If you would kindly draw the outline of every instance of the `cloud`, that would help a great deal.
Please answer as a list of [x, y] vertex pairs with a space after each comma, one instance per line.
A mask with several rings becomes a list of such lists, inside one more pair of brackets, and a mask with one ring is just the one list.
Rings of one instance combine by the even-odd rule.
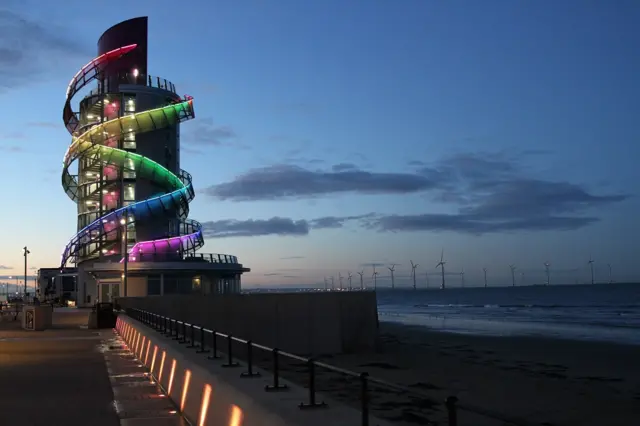
[[289, 218], [274, 217], [266, 220], [256, 220], [252, 219], [246, 220], [228, 220], [210, 221], [202, 223], [204, 235], [216, 238], [233, 237], [265, 236], [268, 235], [291, 236], [301, 236], [308, 235], [309, 231], [309, 223], [305, 220], [299, 220], [295, 221]]
[[[422, 193], [454, 211], [446, 214], [429, 212], [407, 215], [397, 214], [385, 215], [374, 212], [360, 215], [344, 216], [328, 216], [307, 220], [279, 219], [298, 235], [306, 235], [311, 230], [342, 228], [351, 221], [364, 228], [381, 232], [448, 231], [476, 235], [521, 231], [576, 230], [600, 221], [592, 210], [626, 200], [627, 194], [595, 194], [583, 185], [529, 176], [519, 159], [501, 153], [469, 153], [454, 155], [443, 159], [430, 167], [424, 166], [412, 173], [384, 173], [363, 171], [352, 165], [339, 164], [327, 170], [313, 170], [291, 165], [280, 165], [251, 170], [232, 181], [209, 187], [204, 191], [209, 195], [223, 200], [240, 201], [312, 198], [317, 196], [348, 192], [367, 194], [399, 194]], [[259, 221], [256, 231], [246, 230], [247, 234], [264, 235], [281, 233], [262, 230], [262, 226], [268, 227], [266, 221]], [[282, 233], [287, 234], [287, 227]]]
[[295, 165], [282, 164], [261, 168], [253, 169], [231, 181], [211, 186], [203, 190], [209, 196], [222, 200], [245, 201], [311, 198], [323, 195], [342, 193], [387, 194], [408, 194], [435, 188], [439, 184], [428, 176], [422, 174], [406, 173], [369, 172], [354, 168], [340, 171], [330, 170], [312, 170]]
[[349, 171], [358, 170], [358, 167], [351, 163], [341, 163], [332, 166], [332, 171], [335, 172], [342, 172]]
[[185, 143], [193, 145], [208, 146], [219, 146], [227, 144], [232, 140], [236, 138], [236, 134], [233, 129], [228, 126], [218, 126], [214, 124], [213, 119], [209, 117], [210, 118], [202, 118], [198, 119], [188, 127], [183, 137]]
[[19, 153], [24, 152], [24, 149], [22, 147], [13, 145], [11, 146], [0, 146], [0, 152], [15, 153]]
[[303, 256], [289, 256], [287, 257], [281, 257], [280, 260], [297, 260], [304, 259], [307, 257]]
[[267, 273], [263, 274], [263, 276], [280, 276], [283, 274], [279, 273]]
[[334, 229], [341, 228], [347, 223], [345, 222], [353, 221], [375, 217], [375, 214], [369, 213], [370, 214], [360, 215], [339, 217], [335, 216], [329, 216], [313, 219], [309, 221], [311, 228], [316, 229]]
[[64, 27], [59, 27], [50, 22], [40, 23], [30, 20], [14, 12], [6, 10], [0, 10], [0, 91], [35, 81], [41, 81], [41, 77], [50, 74], [51, 70], [71, 57], [80, 57], [89, 58], [92, 53], [89, 46], [77, 42], [78, 38], [71, 36]]
[[12, 268], [4, 265], [0, 265], [0, 270], [9, 270], [14, 268]]

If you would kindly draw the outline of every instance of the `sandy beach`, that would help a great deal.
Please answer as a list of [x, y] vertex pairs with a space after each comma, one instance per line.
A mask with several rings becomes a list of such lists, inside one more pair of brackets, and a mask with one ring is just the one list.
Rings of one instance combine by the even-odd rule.
[[[637, 424], [640, 414], [640, 347], [606, 343], [531, 337], [491, 337], [435, 332], [426, 328], [381, 322], [380, 344], [377, 353], [344, 355], [321, 358], [326, 363], [358, 371], [366, 371], [372, 376], [404, 385], [428, 395], [429, 399], [414, 398], [406, 393], [377, 389], [372, 398], [372, 408], [375, 415], [404, 425], [431, 424], [446, 425], [446, 414], [442, 401], [449, 395], [456, 395], [462, 404], [469, 404], [513, 418], [518, 418], [533, 424], [549, 426], [608, 426]], [[317, 389], [332, 398], [358, 405], [360, 394], [357, 381], [318, 369]], [[510, 423], [460, 411], [459, 425], [501, 425]], [[283, 376], [295, 382], [306, 383], [306, 368], [302, 365], [283, 362]]]

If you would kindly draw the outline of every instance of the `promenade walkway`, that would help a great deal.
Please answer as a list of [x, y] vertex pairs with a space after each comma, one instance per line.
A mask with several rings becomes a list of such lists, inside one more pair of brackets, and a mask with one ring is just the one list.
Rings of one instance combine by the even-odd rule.
[[136, 372], [136, 360], [122, 348], [118, 337], [110, 330], [87, 330], [88, 311], [64, 308], [54, 311], [54, 329], [38, 332], [21, 330], [19, 322], [7, 321], [0, 322], [0, 426], [48, 426], [53, 425], [76, 426], [105, 426], [182, 425], [183, 420], [179, 416], [167, 398], [163, 398], [158, 388]]

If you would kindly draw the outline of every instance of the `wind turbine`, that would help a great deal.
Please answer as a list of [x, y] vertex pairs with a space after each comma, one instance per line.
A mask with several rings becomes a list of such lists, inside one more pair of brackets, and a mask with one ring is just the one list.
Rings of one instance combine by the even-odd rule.
[[591, 283], [593, 286], [594, 282], [594, 271], [593, 267], [594, 261], [590, 254], [590, 257], [588, 263], [590, 267], [591, 277]]
[[414, 264], [412, 260], [410, 260], [411, 265], [412, 269], [413, 285], [413, 289], [415, 290], [417, 289], [416, 284], [416, 268], [418, 267], [418, 263]]
[[547, 287], [550, 283], [550, 268], [549, 270], [550, 265], [549, 262], [544, 262], [544, 266], [545, 266], [547, 280], [546, 283]]
[[364, 283], [363, 278], [364, 270], [360, 271], [362, 272], [356, 272], [359, 274], [360, 278], [360, 287], [361, 291], [364, 290]]
[[609, 272], [609, 277], [610, 279], [609, 283], [611, 284], [613, 283], [612, 276], [612, 269], [611, 264], [608, 264]]
[[460, 273], [461, 279], [461, 285], [464, 289], [465, 285], [464, 276], [464, 270], [463, 267]]
[[324, 277], [324, 285], [325, 291], [328, 291], [328, 281], [326, 277]]
[[342, 278], [340, 271], [338, 274], [339, 282], [339, 288], [342, 292], [342, 280], [343, 276]]
[[521, 272], [521, 285], [523, 285], [524, 287], [525, 283], [525, 273], [523, 272]]
[[512, 280], [512, 286], [515, 286], [515, 272], [516, 268], [514, 264], [510, 264], [509, 266], [511, 270]]
[[352, 274], [349, 270], [348, 274], [349, 290], [350, 292], [352, 289]]
[[425, 275], [426, 279], [426, 287], [428, 290], [429, 286], [429, 275], [428, 270]]
[[377, 277], [378, 273], [375, 268], [375, 264], [373, 267], [373, 272], [372, 277], [374, 281], [374, 291], [376, 291], [377, 287]]
[[483, 267], [484, 277], [484, 287], [487, 288], [487, 268], [485, 267]]
[[394, 279], [395, 264], [392, 264], [392, 266], [388, 268], [390, 272], [391, 276], [392, 289], [395, 289], [395, 277]]
[[441, 252], [441, 257], [440, 262], [436, 265], [436, 269], [439, 267], [441, 267], [442, 279], [441, 289], [445, 289], [445, 270], [444, 266], [446, 263], [443, 259], [443, 248]]
[[333, 291], [335, 289], [334, 280], [334, 276], [332, 276], [331, 279], [331, 285]]

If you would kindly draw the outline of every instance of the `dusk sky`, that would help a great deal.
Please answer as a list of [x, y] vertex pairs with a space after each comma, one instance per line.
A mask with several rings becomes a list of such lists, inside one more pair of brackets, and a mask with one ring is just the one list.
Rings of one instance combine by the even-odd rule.
[[[418, 263], [419, 285], [424, 286], [426, 272], [433, 285], [440, 278], [435, 266], [443, 249], [448, 274], [464, 270], [467, 285], [482, 285], [482, 267], [488, 267], [490, 284], [510, 284], [509, 264], [515, 264], [528, 283], [543, 282], [545, 260], [550, 262], [554, 282], [587, 281], [589, 256], [596, 261], [596, 280], [609, 281], [607, 263], [611, 263], [615, 281], [640, 281], [635, 255], [639, 252], [640, 112], [640, 2], [633, 0], [492, 1], [364, 0], [266, 0], [166, 2], [158, 1], [113, 1], [103, 5], [75, 0], [57, 2], [3, 0], [0, 12], [0, 165], [4, 182], [3, 233], [0, 243], [0, 277], [23, 272], [22, 246], [29, 246], [32, 267], [57, 267], [65, 244], [76, 232], [76, 205], [64, 194], [60, 179], [63, 156], [71, 140], [61, 118], [67, 84], [76, 71], [96, 55], [98, 37], [112, 25], [130, 18], [149, 15], [149, 73], [172, 81], [180, 94], [194, 95], [196, 119], [181, 125], [181, 166], [193, 175], [196, 194], [189, 216], [206, 226], [204, 253], [234, 253], [252, 272], [242, 277], [244, 285], [312, 284], [337, 274], [364, 270], [369, 283], [373, 264], [379, 265], [379, 285], [388, 285], [390, 264], [396, 263], [397, 285], [410, 285], [410, 259]], [[460, 277], [449, 277], [453, 287]]]

